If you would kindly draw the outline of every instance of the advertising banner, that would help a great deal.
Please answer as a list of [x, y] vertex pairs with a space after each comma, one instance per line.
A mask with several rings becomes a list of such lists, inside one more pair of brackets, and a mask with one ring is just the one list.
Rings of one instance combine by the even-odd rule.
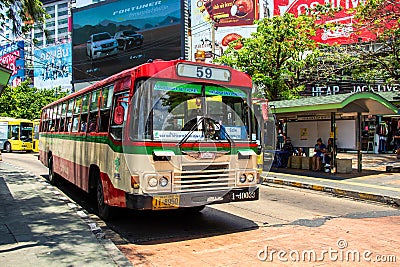
[[74, 83], [87, 81], [100, 80], [125, 69], [144, 63], [151, 59], [162, 59], [167, 60], [176, 59], [183, 55], [182, 44], [184, 40], [182, 12], [182, 1], [171, 0], [147, 1], [139, 0], [120, 0], [118, 1], [107, 1], [73, 10], [72, 17], [73, 25], [72, 44], [73, 79]]
[[71, 43], [65, 43], [67, 44], [62, 44], [34, 50], [34, 55], [35, 59], [34, 64], [34, 84], [36, 88], [45, 89], [43, 88], [49, 89], [60, 86], [65, 90], [71, 88], [72, 74], [72, 58]]
[[12, 70], [12, 73], [9, 82], [11, 86], [15, 87], [19, 85], [25, 78], [25, 71], [24, 48], [24, 41], [19, 41], [17, 42], [8, 44], [0, 47], [0, 63], [8, 69]]
[[204, 0], [202, 1], [196, 1], [195, 6], [204, 13], [205, 16], [217, 23], [218, 27], [235, 26], [252, 25], [254, 21], [258, 19], [258, 1], [254, 0]]
[[[240, 1], [236, 0], [227, 0], [223, 1], [219, 0], [193, 0], [191, 4], [192, 45], [191, 49], [193, 53], [199, 50], [206, 51], [206, 62], [212, 62], [213, 57], [221, 56], [228, 46], [230, 42], [242, 37], [249, 38], [252, 32], [256, 31], [256, 27], [253, 20], [259, 19], [259, 14], [258, 1], [250, 0], [246, 0]], [[215, 48], [214, 55], [212, 53], [212, 33], [214, 27]], [[235, 48], [240, 49], [242, 45], [238, 44]]]
[[354, 14], [352, 10], [361, 4], [367, 2], [364, 0], [268, 0], [273, 1], [274, 11], [274, 15], [282, 15], [285, 13], [290, 13], [296, 15], [306, 14], [311, 9], [320, 4], [320, 5], [331, 4], [333, 8], [340, 8], [341, 10], [333, 17], [325, 17], [317, 22], [320, 24], [338, 25], [336, 26], [318, 30], [315, 39], [318, 42], [328, 44], [348, 44], [361, 41], [364, 42], [370, 41], [375, 39], [374, 35], [366, 29], [360, 30], [355, 28]]

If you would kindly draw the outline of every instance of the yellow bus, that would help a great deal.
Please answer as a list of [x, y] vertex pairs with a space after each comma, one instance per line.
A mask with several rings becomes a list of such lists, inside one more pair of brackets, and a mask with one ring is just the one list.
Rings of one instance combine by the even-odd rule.
[[33, 121], [33, 142], [32, 151], [36, 153], [40, 152], [39, 151], [39, 133], [40, 119], [36, 119], [34, 120]]
[[19, 151], [25, 151], [32, 152], [33, 122], [26, 119], [20, 119], [5, 117], [0, 117], [0, 148], [6, 152]]

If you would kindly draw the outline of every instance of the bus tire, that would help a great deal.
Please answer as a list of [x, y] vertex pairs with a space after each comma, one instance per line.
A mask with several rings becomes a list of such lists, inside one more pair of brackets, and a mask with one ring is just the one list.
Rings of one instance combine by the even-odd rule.
[[96, 193], [97, 199], [97, 203], [98, 213], [99, 217], [105, 221], [111, 221], [114, 217], [114, 212], [115, 214], [114, 208], [105, 203], [104, 197], [104, 193], [102, 183], [100, 179], [99, 178], [97, 185], [97, 191], [96, 189], [97, 195]]
[[53, 157], [51, 155], [48, 160], [48, 171], [49, 169], [48, 179], [51, 185], [57, 185], [58, 183], [59, 178], [57, 174], [54, 171]]
[[5, 152], [9, 153], [13, 152], [12, 151], [11, 143], [10, 142], [6, 142], [4, 146], [4, 148]]

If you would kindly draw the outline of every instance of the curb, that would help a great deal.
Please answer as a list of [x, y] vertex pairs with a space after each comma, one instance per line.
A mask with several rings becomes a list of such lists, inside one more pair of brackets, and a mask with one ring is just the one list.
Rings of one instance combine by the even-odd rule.
[[271, 178], [263, 177], [263, 182], [261, 183], [265, 185], [268, 184], [275, 184], [307, 189], [324, 192], [330, 193], [336, 196], [344, 196], [353, 198], [358, 199], [371, 201], [378, 202], [390, 205], [400, 206], [400, 198], [395, 198], [387, 196], [380, 195], [349, 190], [336, 188], [331, 187], [327, 186], [316, 185], [307, 183], [297, 182], [280, 179]]

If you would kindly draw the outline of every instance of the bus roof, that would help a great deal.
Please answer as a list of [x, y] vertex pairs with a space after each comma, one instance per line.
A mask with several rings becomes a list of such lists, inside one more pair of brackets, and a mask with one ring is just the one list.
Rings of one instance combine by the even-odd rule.
[[229, 82], [217, 81], [213, 82], [220, 85], [244, 87], [252, 88], [252, 82], [251, 77], [247, 74], [239, 71], [227, 66], [216, 65], [212, 64], [195, 62], [183, 60], [173, 60], [169, 61], [159, 60], [154, 60], [154, 61], [130, 68], [122, 71], [107, 78], [97, 82], [81, 90], [64, 97], [42, 108], [47, 108], [53, 105], [73, 98], [79, 95], [85, 94], [93, 90], [110, 84], [118, 80], [122, 80], [125, 78], [134, 76], [135, 78], [148, 77], [152, 77], [156, 75], [160, 78], [167, 78], [178, 79], [184, 81], [191, 81], [212, 83], [213, 81], [201, 79], [181, 77], [176, 74], [175, 67], [173, 72], [164, 71], [181, 63], [185, 63], [204, 66], [216, 67], [222, 69], [228, 69], [231, 73], [231, 79]]
[[33, 121], [26, 119], [17, 118], [5, 117], [0, 117], [0, 121], [5, 122], [28, 122], [33, 123]]

